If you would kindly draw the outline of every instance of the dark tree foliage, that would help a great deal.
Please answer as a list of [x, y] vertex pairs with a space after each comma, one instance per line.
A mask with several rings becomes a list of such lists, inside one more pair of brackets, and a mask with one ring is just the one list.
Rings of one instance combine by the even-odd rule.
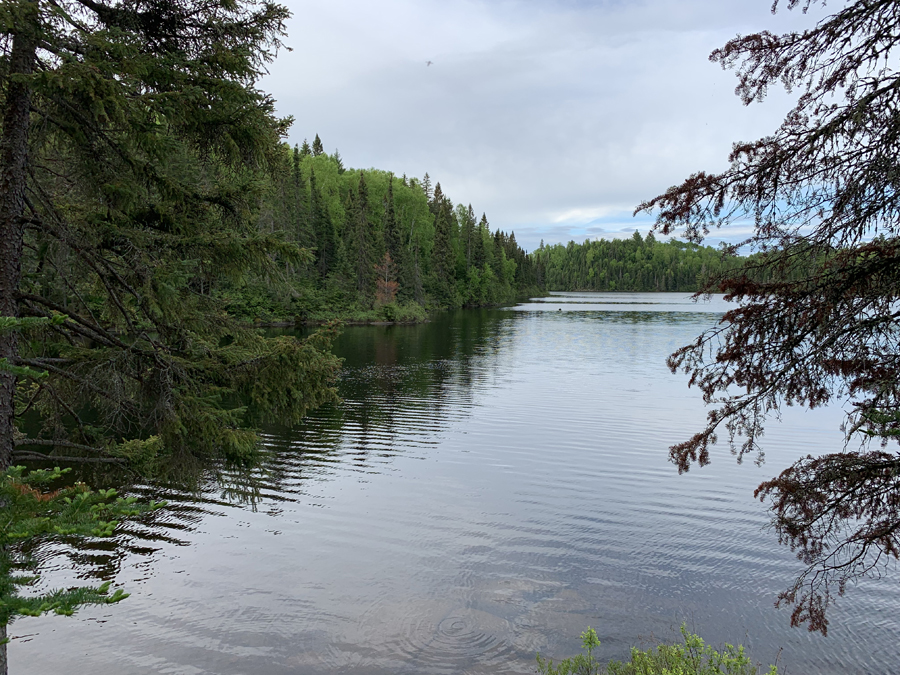
[[111, 537], [119, 520], [146, 510], [105, 490], [50, 489], [63, 472], [27, 472], [10, 465], [14, 459], [70, 463], [118, 463], [145, 474], [172, 473], [175, 468], [207, 466], [222, 457], [243, 462], [255, 457], [258, 441], [254, 428], [265, 417], [289, 423], [323, 402], [337, 400], [332, 384], [340, 361], [327, 353], [329, 337], [267, 339], [228, 315], [218, 293], [226, 283], [249, 276], [278, 276], [284, 263], [302, 264], [307, 255], [264, 223], [263, 203], [273, 190], [273, 172], [283, 173], [292, 189], [301, 187], [281, 143], [288, 121], [275, 117], [272, 100], [254, 86], [280, 43], [288, 11], [277, 3], [246, 0], [10, 0], [0, 3], [0, 469], [0, 673], [6, 673], [6, 625], [17, 616], [55, 611], [66, 615], [82, 604], [116, 602], [125, 596], [109, 586], [18, 594], [32, 584], [44, 562], [28, 556], [30, 542], [70, 536]]
[[348, 259], [352, 268], [357, 293], [364, 297], [368, 296], [372, 290], [374, 274], [373, 268], [377, 260], [375, 249], [374, 235], [369, 210], [369, 194], [364, 174], [360, 172], [355, 198], [350, 209], [348, 209], [346, 230], [347, 234], [346, 242]]
[[394, 178], [392, 174], [389, 177], [387, 198], [385, 198], [384, 211], [384, 219], [383, 228], [386, 252], [389, 254], [394, 263], [402, 267], [404, 262], [402, 262], [404, 249], [403, 242], [403, 231], [399, 220], [397, 217], [394, 198], [393, 184]]
[[[792, 588], [781, 594], [779, 601], [793, 604], [792, 624], [827, 631], [826, 609], [851, 579], [883, 570], [900, 552], [900, 382], [898, 303], [900, 293], [900, 75], [895, 68], [900, 29], [900, 5], [894, 0], [857, 0], [805, 31], [780, 35], [763, 32], [734, 39], [710, 56], [713, 61], [738, 70], [737, 93], [746, 104], [762, 100], [770, 87], [780, 85], [800, 95], [795, 106], [771, 137], [735, 144], [728, 169], [718, 174], [698, 173], [637, 209], [658, 212], [657, 226], [664, 234], [680, 230], [697, 242], [713, 227], [751, 216], [756, 229], [746, 243], [765, 253], [740, 270], [724, 273], [703, 289], [723, 292], [740, 303], [718, 325], [669, 357], [670, 368], [687, 371], [708, 402], [715, 404], [705, 428], [689, 440], [672, 447], [671, 456], [681, 471], [709, 461], [709, 448], [723, 429], [738, 456], [761, 452], [759, 441], [765, 420], [784, 405], [821, 406], [835, 400], [849, 401], [845, 427], [847, 443], [842, 452], [806, 457], [757, 489], [757, 496], [770, 502], [776, 531], [807, 566]], [[813, 1], [790, 0], [788, 7], [807, 9]]]
[[309, 179], [310, 191], [310, 218], [317, 245], [316, 256], [316, 267], [322, 279], [324, 279], [334, 264], [336, 256], [336, 247], [334, 226], [316, 182], [315, 172], [311, 170]]
[[312, 154], [315, 156], [319, 156], [324, 154], [324, 148], [322, 142], [316, 133], [312, 146]]
[[291, 234], [294, 241], [304, 247], [314, 247], [316, 242], [315, 237], [315, 231], [311, 228], [306, 186], [303, 175], [300, 149], [295, 145], [292, 157], [292, 199], [293, 203], [291, 223]]
[[427, 198], [430, 191], [431, 195], [429, 198], [429, 202], [432, 213], [436, 215], [440, 210], [444, 203], [444, 195], [439, 181], [431, 192], [429, 189], [428, 176], [426, 173], [425, 193]]
[[455, 221], [451, 201], [442, 195], [439, 182], [435, 188], [432, 207], [435, 212], [433, 261], [432, 268], [433, 278], [432, 285], [435, 296], [443, 303], [453, 303], [455, 288], [455, 257], [452, 245], [452, 229]]
[[470, 203], [467, 209], [461, 218], [461, 240], [465, 261], [466, 270], [472, 267], [473, 253], [475, 245], [476, 225], [476, 220], [473, 209]]
[[[339, 365], [320, 341], [268, 340], [229, 319], [214, 291], [228, 279], [279, 272], [275, 261], [303, 261], [303, 252], [273, 232], [259, 229], [260, 206], [275, 167], [282, 167], [285, 121], [274, 117], [272, 100], [253, 86], [282, 35], [287, 9], [269, 2], [147, 0], [120, 2], [22, 0], [0, 4], [0, 63], [6, 76], [0, 83], [3, 118], [0, 181], [0, 445], [0, 471], [9, 466], [14, 452], [64, 451], [125, 457], [144, 467], [164, 468], [175, 456], [248, 458], [257, 446], [253, 420], [263, 411], [284, 420], [297, 419], [309, 407], [335, 397], [328, 383]], [[39, 415], [39, 429], [21, 426], [29, 413]]]
[[483, 267], [485, 260], [484, 238], [489, 232], [489, 224], [484, 212], [477, 226], [475, 232], [474, 241], [472, 247], [472, 265], [478, 269]]

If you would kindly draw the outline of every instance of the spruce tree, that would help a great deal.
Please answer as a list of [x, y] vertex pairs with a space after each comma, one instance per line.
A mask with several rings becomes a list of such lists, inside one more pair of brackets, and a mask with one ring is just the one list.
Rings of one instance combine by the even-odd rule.
[[497, 230], [492, 237], [493, 242], [492, 269], [499, 283], [504, 279], [503, 264], [505, 260], [504, 234], [501, 230]]
[[311, 156], [312, 152], [309, 144], [306, 138], [304, 140], [300, 150], [301, 157]]
[[311, 226], [316, 238], [316, 267], [321, 280], [326, 277], [335, 264], [337, 249], [335, 238], [334, 226], [316, 181], [315, 172], [311, 170], [309, 179], [310, 187], [310, 212]]
[[[437, 215], [444, 204], [444, 198], [440, 183], [438, 182], [435, 186], [429, 202], [429, 206], [432, 214]], [[426, 189], [426, 195], [429, 193]], [[426, 173], [426, 180], [428, 177]]]
[[292, 185], [293, 197], [290, 211], [291, 215], [292, 233], [294, 241], [304, 247], [314, 247], [316, 243], [314, 232], [310, 226], [310, 220], [306, 192], [306, 184], [303, 178], [301, 153], [295, 144], [292, 156]]
[[322, 142], [317, 133], [312, 145], [312, 154], [315, 156], [319, 156], [324, 154], [324, 150]]
[[[11, 0], [0, 4], [0, 30], [9, 49], [2, 57], [0, 155], [0, 473], [6, 473], [16, 454], [54, 462], [122, 460], [142, 472], [170, 473], [179, 457], [195, 462], [219, 456], [248, 461], [259, 444], [253, 428], [264, 417], [293, 422], [309, 408], [336, 398], [331, 384], [339, 363], [324, 350], [325, 337], [267, 339], [227, 318], [216, 288], [248, 274], [277, 276], [286, 260], [303, 260], [299, 248], [257, 228], [260, 203], [272, 184], [271, 168], [285, 165], [281, 137], [287, 124], [274, 116], [273, 101], [254, 87], [279, 42], [288, 13], [282, 5], [231, 0], [143, 0], [127, 3], [97, 0]], [[41, 429], [28, 437], [15, 427], [26, 409], [39, 413]], [[6, 585], [2, 605], [8, 608], [16, 588]], [[16, 398], [17, 391], [30, 393], [28, 401]], [[0, 630], [12, 616], [0, 615]], [[34, 528], [24, 535], [43, 536]]]
[[345, 169], [339, 152], [336, 148], [332, 156], [333, 161], [336, 163], [338, 172], [339, 175], [345, 173]]
[[455, 290], [455, 258], [452, 245], [452, 230], [454, 222], [451, 201], [441, 196], [441, 202], [436, 202], [439, 195], [439, 183], [435, 188], [435, 207], [436, 207], [434, 245], [432, 253], [432, 268], [434, 293], [439, 302], [443, 305], [451, 304], [454, 300]]
[[368, 189], [363, 172], [360, 171], [356, 194], [356, 198], [352, 201], [352, 206], [347, 215], [348, 247], [348, 259], [351, 261], [357, 293], [363, 298], [369, 298], [373, 289], [373, 269], [376, 259], [375, 255], [372, 228], [369, 212], [369, 196]]
[[461, 233], [462, 241], [467, 271], [472, 265], [473, 253], [475, 241], [476, 218], [471, 203], [468, 207], [461, 215]]
[[485, 262], [485, 238], [489, 236], [489, 225], [485, 214], [483, 213], [474, 236], [474, 240], [472, 250], [472, 266], [479, 270], [483, 269]]
[[[296, 248], [256, 229], [256, 213], [268, 180], [267, 169], [281, 162], [283, 122], [274, 117], [272, 101], [252, 87], [289, 14], [282, 6], [212, 1], [197, 3], [156, 0], [127, 5], [72, 2], [66, 15], [48, 4], [24, 1], [4, 5], [16, 20], [4, 23], [14, 45], [9, 67], [20, 76], [6, 80], [2, 142], [4, 179], [0, 184], [0, 237], [3, 247], [0, 299], [1, 316], [65, 317], [59, 328], [41, 329], [20, 349], [13, 329], [1, 339], [5, 363], [45, 374], [35, 405], [44, 415], [46, 434], [105, 453], [113, 452], [137, 427], [162, 437], [166, 453], [221, 451], [233, 456], [246, 455], [255, 445], [255, 434], [241, 429], [246, 411], [204, 393], [213, 381], [220, 390], [244, 388], [261, 396], [281, 396], [263, 387], [239, 362], [265, 369], [268, 359], [306, 359], [300, 345], [264, 339], [222, 319], [215, 293], [197, 293], [203, 283], [247, 273], [277, 273], [276, 260], [299, 256]], [[33, 377], [4, 369], [0, 378], [0, 470], [9, 465], [15, 447], [55, 447], [44, 438], [13, 437], [13, 381]], [[292, 394], [292, 417], [321, 395], [304, 385]], [[86, 407], [95, 422], [83, 425], [71, 411]], [[60, 22], [78, 14], [77, 28], [60, 32]], [[196, 106], [197, 88], [217, 105]], [[36, 49], [38, 37], [64, 59]], [[332, 370], [325, 358], [307, 365]], [[231, 336], [228, 348], [220, 347], [223, 336]], [[36, 64], [42, 76], [27, 75]]]
[[426, 171], [422, 183], [422, 187], [425, 194], [427, 200], [430, 202], [432, 201], [433, 197], [431, 180], [429, 175]]
[[827, 609], [861, 578], [895, 571], [900, 551], [900, 346], [900, 218], [898, 214], [900, 75], [900, 6], [893, 0], [791, 1], [771, 5], [806, 11], [814, 4], [826, 5], [834, 13], [785, 35], [764, 31], [736, 37], [710, 55], [709, 59], [737, 72], [736, 92], [747, 105], [761, 102], [774, 87], [800, 93], [780, 125], [757, 140], [735, 142], [724, 166], [712, 172], [699, 171], [636, 209], [657, 214], [656, 230], [699, 244], [712, 226], [737, 225], [740, 244], [762, 254], [744, 264], [707, 280], [699, 290], [724, 294], [735, 302], [722, 320], [668, 357], [671, 371], [683, 371], [712, 406], [696, 434], [670, 447], [670, 459], [683, 471], [707, 464], [717, 440], [729, 443], [733, 455], [762, 457], [765, 425], [786, 406], [818, 408], [834, 403], [845, 414], [840, 427], [846, 438], [827, 454], [806, 455], [758, 487], [754, 494], [770, 504], [773, 529], [807, 567], [779, 597], [779, 603], [793, 605], [791, 624], [808, 623], [808, 629], [827, 632]]
[[383, 228], [385, 241], [385, 247], [395, 264], [402, 265], [401, 259], [403, 255], [403, 235], [399, 221], [396, 215], [393, 186], [393, 174], [389, 175], [388, 191], [385, 203], [385, 212]]

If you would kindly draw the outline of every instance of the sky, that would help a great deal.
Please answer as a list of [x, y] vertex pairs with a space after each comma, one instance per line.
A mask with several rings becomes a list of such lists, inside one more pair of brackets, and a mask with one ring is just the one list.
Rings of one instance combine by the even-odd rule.
[[[547, 244], [645, 234], [653, 224], [653, 216], [632, 216], [635, 206], [700, 170], [724, 170], [732, 142], [763, 137], [778, 127], [794, 97], [774, 89], [763, 103], [744, 106], [734, 93], [736, 75], [707, 60], [710, 52], [733, 37], [763, 30], [783, 32], [813, 25], [829, 8], [814, 7], [806, 14], [781, 8], [773, 17], [770, 0], [384, 0], [280, 0], [293, 12], [285, 45], [259, 86], [276, 98], [278, 114], [295, 118], [288, 140], [292, 145], [319, 135], [328, 153], [338, 149], [346, 167], [382, 169], [421, 178], [426, 172], [455, 203], [472, 204], [477, 214], [485, 213], [492, 227], [515, 232], [518, 243], [528, 250]], [[738, 224], [712, 233], [706, 243], [741, 240], [748, 231]]]

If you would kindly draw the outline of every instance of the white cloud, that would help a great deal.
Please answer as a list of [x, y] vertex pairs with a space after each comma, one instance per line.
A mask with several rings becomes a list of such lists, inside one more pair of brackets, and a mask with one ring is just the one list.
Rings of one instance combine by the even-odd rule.
[[733, 141], [758, 137], [774, 129], [789, 105], [786, 95], [775, 93], [767, 103], [746, 108], [733, 96], [734, 76], [706, 60], [709, 52], [739, 32], [808, 24], [812, 19], [794, 11], [769, 15], [769, 0], [634, 0], [630, 2], [442, 1], [385, 0], [380, 3], [340, 0], [325, 3], [287, 0], [295, 16], [289, 25], [291, 52], [282, 53], [261, 85], [278, 99], [280, 113], [297, 118], [290, 141], [298, 143], [319, 133], [329, 152], [338, 146], [347, 166], [382, 168], [421, 177], [427, 170], [454, 200], [472, 204], [478, 212], [486, 211], [493, 226], [516, 231], [518, 241], [533, 249], [542, 236], [548, 243], [591, 235], [591, 227], [649, 228], [647, 220], [630, 221], [632, 207], [700, 169], [721, 170]]

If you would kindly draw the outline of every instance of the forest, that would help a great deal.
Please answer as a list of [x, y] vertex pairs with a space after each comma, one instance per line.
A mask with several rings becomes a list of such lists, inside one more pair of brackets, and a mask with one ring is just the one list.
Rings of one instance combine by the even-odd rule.
[[[77, 557], [94, 540], [116, 538], [166, 504], [118, 494], [105, 470], [127, 472], [131, 484], [158, 481], [195, 486], [224, 466], [249, 473], [262, 460], [265, 424], [293, 427], [312, 409], [339, 402], [337, 384], [342, 362], [331, 350], [335, 331], [330, 326], [313, 332], [261, 330], [267, 323], [316, 324], [338, 320], [368, 322], [421, 322], [433, 310], [499, 305], [548, 290], [689, 291], [700, 289], [701, 279], [739, 261], [709, 247], [643, 238], [541, 247], [528, 255], [511, 232], [493, 231], [486, 217], [464, 201], [454, 202], [427, 173], [420, 180], [378, 169], [346, 169], [337, 149], [327, 154], [321, 138], [292, 147], [285, 140], [293, 119], [277, 117], [275, 100], [257, 86], [283, 44], [290, 11], [277, 3], [234, 0], [14, 0], [0, 3], [0, 504], [5, 522], [0, 531], [0, 675], [7, 673], [7, 627], [19, 618], [72, 613], [84, 605], [117, 603], [128, 595], [110, 582], [53, 589], [39, 584], [63, 544]], [[97, 472], [89, 482], [68, 474], [72, 466]]]
[[696, 292], [702, 287], [705, 280], [727, 270], [735, 269], [748, 260], [709, 246], [675, 240], [664, 242], [657, 240], [651, 230], [643, 239], [636, 230], [631, 238], [623, 239], [587, 241], [580, 245], [571, 240], [568, 244], [543, 245], [531, 254], [534, 268], [539, 271], [541, 281], [549, 291], [629, 291], [652, 292]]
[[485, 213], [478, 218], [471, 204], [454, 204], [438, 182], [433, 184], [427, 172], [421, 180], [376, 169], [346, 170], [339, 152], [326, 153], [318, 134], [312, 143], [292, 148], [282, 144], [257, 221], [262, 234], [278, 234], [306, 253], [299, 261], [284, 264], [279, 275], [252, 275], [234, 283], [220, 284], [208, 291], [220, 298], [231, 315], [241, 319], [267, 322], [278, 321], [315, 322], [338, 318], [359, 321], [423, 321], [427, 310], [498, 305], [541, 292], [537, 265], [516, 242], [514, 233], [492, 232]]

